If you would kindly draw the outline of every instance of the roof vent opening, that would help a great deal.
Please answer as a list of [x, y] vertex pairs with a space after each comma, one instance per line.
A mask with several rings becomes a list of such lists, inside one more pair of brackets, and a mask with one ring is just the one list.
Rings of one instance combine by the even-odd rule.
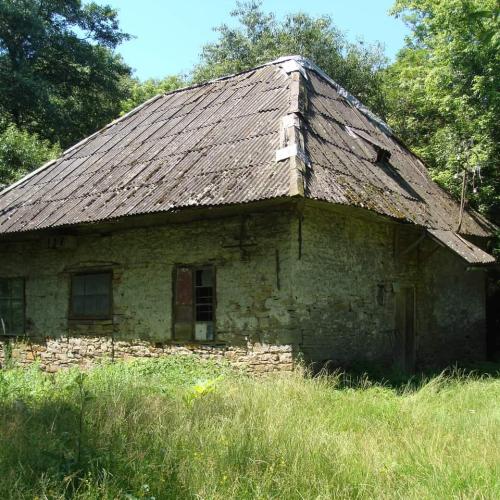
[[376, 163], [388, 163], [391, 156], [391, 152], [375, 139], [371, 137], [371, 135], [366, 132], [362, 130], [358, 129], [345, 125], [345, 128], [347, 132], [351, 137], [362, 140], [370, 145], [374, 149], [376, 154], [373, 160]]
[[374, 146], [375, 149], [377, 154], [376, 161], [376, 163], [388, 163], [391, 156], [391, 154], [388, 150]]

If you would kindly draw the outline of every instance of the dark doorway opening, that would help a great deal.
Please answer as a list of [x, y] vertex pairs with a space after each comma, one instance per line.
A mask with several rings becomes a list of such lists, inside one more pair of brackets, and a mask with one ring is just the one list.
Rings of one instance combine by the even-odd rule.
[[487, 357], [489, 361], [500, 361], [500, 270], [493, 269], [488, 271], [487, 282], [487, 296], [486, 309], [487, 331]]
[[415, 340], [416, 318], [416, 295], [414, 286], [402, 286], [396, 297], [396, 328], [395, 351], [395, 367], [399, 370], [405, 373], [412, 373], [415, 368]]

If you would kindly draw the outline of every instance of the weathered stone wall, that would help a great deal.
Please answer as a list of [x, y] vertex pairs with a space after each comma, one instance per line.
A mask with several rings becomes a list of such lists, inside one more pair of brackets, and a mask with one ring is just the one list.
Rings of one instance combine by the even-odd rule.
[[[300, 330], [301, 350], [307, 360], [318, 361], [332, 360], [335, 365], [347, 366], [355, 362], [390, 362], [392, 355], [392, 339], [394, 332], [394, 299], [392, 291], [392, 282], [394, 274], [394, 264], [392, 242], [392, 226], [319, 209], [305, 207], [302, 223], [302, 241], [301, 258], [294, 261], [294, 292], [296, 300], [295, 319]], [[383, 304], [376, 303], [379, 286], [383, 286]]]
[[467, 270], [467, 263], [446, 249], [441, 247], [432, 253], [432, 243], [426, 242], [423, 248], [423, 255], [428, 257], [421, 265], [419, 296], [419, 328], [417, 360], [420, 367], [428, 366], [445, 365], [458, 361], [472, 361], [484, 360], [486, 356], [486, 270]]
[[[113, 349], [115, 358], [135, 354], [150, 356], [185, 350], [245, 362], [260, 371], [266, 363], [273, 369], [289, 369], [291, 361], [289, 304], [291, 300], [290, 273], [286, 271], [290, 265], [290, 213], [273, 211], [269, 213], [166, 225], [161, 227], [122, 230], [100, 234], [79, 235], [71, 239], [71, 244], [58, 249], [48, 248], [47, 238], [16, 243], [0, 243], [0, 276], [24, 276], [26, 280], [26, 333], [33, 347], [27, 350], [25, 357], [17, 345], [14, 349], [17, 358], [27, 360], [35, 356], [47, 368], [87, 363], [92, 357], [109, 356]], [[214, 264], [216, 271], [216, 345], [182, 347], [172, 343], [173, 268], [177, 264], [205, 265]], [[113, 269], [113, 320], [76, 321], [68, 320], [70, 273], [96, 267], [109, 266]]]
[[296, 337], [300, 338], [299, 349], [307, 360], [322, 362], [330, 359], [334, 365], [347, 366], [358, 364], [397, 367], [397, 313], [398, 295], [405, 286], [414, 287], [416, 299], [415, 345], [415, 363], [417, 368], [443, 366], [453, 361], [483, 359], [485, 354], [485, 275], [479, 271], [467, 271], [465, 263], [451, 252], [426, 238], [422, 239], [422, 230], [412, 226], [386, 222], [376, 218], [359, 218], [349, 214], [306, 205], [300, 229], [298, 219], [292, 220], [293, 233], [301, 233], [301, 239], [292, 249], [294, 301], [293, 320], [297, 327]]
[[[27, 334], [30, 341], [13, 344], [13, 356], [22, 364], [37, 360], [48, 370], [74, 365], [87, 366], [93, 359], [160, 356], [176, 352], [226, 359], [257, 371], [290, 370], [298, 355], [308, 361], [333, 361], [334, 365], [373, 364], [386, 367], [394, 366], [397, 357], [398, 299], [404, 287], [413, 287], [416, 295], [415, 361], [417, 368], [441, 365], [457, 360], [482, 359], [485, 351], [485, 277], [481, 271], [468, 271], [460, 258], [426, 238], [422, 239], [422, 230], [413, 226], [387, 222], [378, 217], [307, 203], [303, 211], [272, 211], [268, 213], [165, 225], [157, 227], [78, 235], [60, 249], [47, 248], [47, 238], [19, 243], [0, 242], [0, 276], [26, 276]], [[172, 338], [172, 272], [176, 264], [216, 265], [216, 343], [178, 345]], [[110, 266], [113, 270], [113, 319], [106, 321], [75, 322], [68, 320], [70, 273], [96, 266]]]
[[[12, 339], [8, 349], [11, 362], [18, 366], [26, 366], [36, 361], [44, 371], [54, 372], [60, 369], [75, 367], [88, 368], [100, 361], [112, 361], [139, 358], [156, 358], [173, 354], [180, 355], [195, 355], [201, 358], [230, 362], [233, 366], [256, 373], [292, 371], [294, 366], [294, 357], [293, 346], [287, 345], [251, 344], [240, 347], [221, 345], [154, 343], [147, 341], [115, 341], [109, 337], [98, 336], [94, 337], [73, 336], [54, 339]], [[0, 345], [0, 366], [6, 365], [5, 340]]]

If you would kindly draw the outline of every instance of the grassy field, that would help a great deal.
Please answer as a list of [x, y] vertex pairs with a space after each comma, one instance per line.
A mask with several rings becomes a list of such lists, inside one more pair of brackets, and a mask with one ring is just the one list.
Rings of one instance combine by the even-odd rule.
[[226, 367], [181, 356], [163, 359], [101, 366], [84, 375], [76, 370], [49, 376], [36, 369], [0, 371], [0, 498], [156, 498], [274, 498], [278, 499], [341, 498], [500, 498], [500, 378], [465, 376], [456, 373], [396, 388], [371, 382], [366, 378], [347, 383], [345, 376], [304, 377], [298, 374], [255, 381]]

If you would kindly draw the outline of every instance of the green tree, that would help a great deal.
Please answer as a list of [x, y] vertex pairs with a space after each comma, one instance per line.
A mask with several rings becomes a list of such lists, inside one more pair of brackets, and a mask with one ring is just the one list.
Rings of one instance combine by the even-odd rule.
[[1, 0], [0, 5], [0, 111], [19, 127], [65, 147], [92, 133], [119, 114], [122, 100], [127, 96], [128, 88], [122, 84], [123, 78], [130, 75], [130, 69], [112, 50], [130, 36], [119, 30], [116, 11], [110, 7], [74, 0]]
[[60, 148], [56, 145], [49, 144], [49, 141], [40, 139], [37, 135], [19, 129], [13, 124], [8, 124], [0, 134], [0, 188], [11, 183], [16, 181], [24, 175], [37, 168], [48, 160], [55, 158], [60, 154]]
[[311, 59], [334, 79], [375, 111], [383, 115], [385, 110], [383, 94], [381, 90], [381, 68], [385, 67], [387, 61], [380, 46], [366, 46], [362, 43], [349, 43], [343, 33], [336, 28], [330, 16], [312, 17], [303, 13], [289, 14], [281, 21], [272, 13], [267, 13], [262, 10], [262, 2], [254, 0], [249, 2], [237, 2], [237, 8], [230, 14], [240, 22], [236, 28], [223, 24], [214, 30], [220, 34], [218, 40], [204, 46], [201, 56], [201, 63], [193, 70], [193, 81], [198, 82], [241, 71], [284, 55], [298, 54]]
[[187, 84], [181, 76], [173, 75], [175, 76], [168, 76], [162, 79], [149, 79], [143, 82], [142, 82], [135, 78], [130, 78], [126, 84], [128, 87], [128, 96], [121, 103], [121, 112], [126, 113], [156, 95], [166, 93], [177, 89]]
[[411, 29], [411, 34], [393, 66], [387, 72], [385, 86], [389, 109], [388, 121], [405, 142], [420, 154], [430, 167], [434, 179], [457, 196], [461, 197], [464, 175], [466, 200], [494, 219], [499, 220], [500, 209], [499, 145], [500, 93], [500, 45], [499, 5], [497, 0], [397, 0], [392, 10], [393, 14], [402, 18]]

